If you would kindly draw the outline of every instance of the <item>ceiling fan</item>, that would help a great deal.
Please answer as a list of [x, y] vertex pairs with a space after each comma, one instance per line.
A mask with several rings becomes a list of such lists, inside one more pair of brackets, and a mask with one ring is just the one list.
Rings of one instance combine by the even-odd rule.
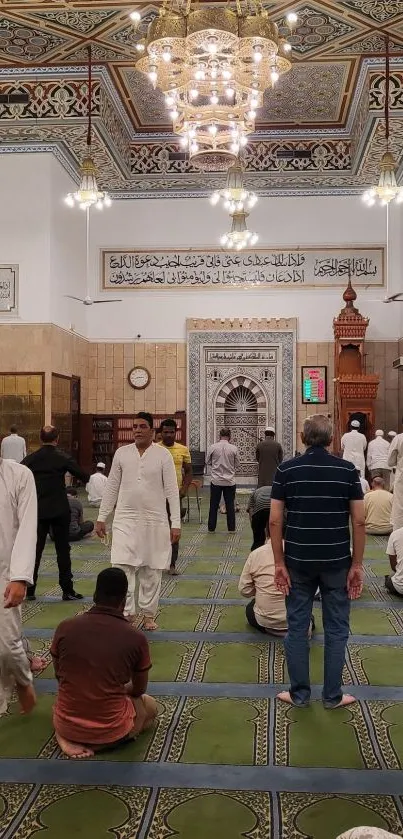
[[[86, 306], [89, 306], [100, 303], [113, 303], [122, 302], [122, 299], [93, 299], [90, 294], [90, 206], [86, 206], [85, 210], [86, 214], [86, 295], [82, 298], [75, 295], [65, 294], [65, 297], [81, 303]], [[92, 72], [91, 49], [91, 44], [88, 47], [88, 108], [87, 147], [87, 157], [91, 158], [92, 123], [91, 119], [92, 113]]]

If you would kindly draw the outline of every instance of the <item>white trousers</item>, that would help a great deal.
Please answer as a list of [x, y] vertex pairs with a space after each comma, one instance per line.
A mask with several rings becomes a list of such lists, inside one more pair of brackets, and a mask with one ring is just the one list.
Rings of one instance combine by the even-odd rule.
[[21, 606], [8, 609], [4, 609], [3, 600], [5, 585], [0, 583], [0, 715], [5, 713], [16, 683], [23, 686], [31, 684], [33, 679], [23, 642], [22, 635]]
[[[157, 616], [162, 579], [162, 570], [157, 569], [153, 569], [148, 566], [115, 565], [114, 567], [119, 567], [125, 572], [128, 582], [128, 591], [124, 613], [127, 616], [135, 615], [137, 610], [147, 617], [153, 617]], [[138, 581], [138, 589], [136, 593], [136, 577]]]

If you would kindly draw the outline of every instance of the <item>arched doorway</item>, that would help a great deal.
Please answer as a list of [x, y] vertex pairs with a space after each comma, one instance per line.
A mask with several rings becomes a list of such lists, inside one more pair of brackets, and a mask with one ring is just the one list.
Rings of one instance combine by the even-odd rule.
[[267, 423], [268, 410], [267, 399], [259, 383], [245, 376], [238, 375], [223, 384], [216, 398], [215, 409], [215, 423], [216, 439], [219, 439], [220, 428], [227, 427], [231, 432], [231, 440], [238, 448], [240, 460], [240, 477], [251, 477], [257, 475], [256, 446]]

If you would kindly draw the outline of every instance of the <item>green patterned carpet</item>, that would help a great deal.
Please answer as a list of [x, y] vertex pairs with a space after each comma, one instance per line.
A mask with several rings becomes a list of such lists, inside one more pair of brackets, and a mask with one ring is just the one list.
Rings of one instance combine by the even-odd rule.
[[[56, 687], [52, 665], [37, 679], [38, 705], [31, 718], [21, 718], [15, 705], [0, 722], [0, 836], [4, 839], [66, 839], [72, 835], [96, 839], [164, 839], [171, 836], [181, 839], [278, 839], [331, 839], [349, 827], [368, 823], [402, 834], [403, 826], [403, 601], [394, 600], [383, 589], [382, 576], [387, 570], [384, 538], [370, 538], [366, 553], [366, 587], [361, 601], [354, 605], [343, 681], [360, 700], [354, 707], [333, 713], [325, 712], [319, 700], [323, 658], [321, 618], [317, 613], [317, 633], [311, 655], [315, 702], [303, 712], [275, 703], [275, 693], [288, 679], [281, 642], [269, 642], [248, 627], [236, 583], [251, 543], [249, 521], [241, 508], [235, 534], [227, 535], [222, 515], [215, 535], [208, 534], [205, 523], [199, 526], [195, 512], [184, 527], [179, 564], [181, 578], [164, 577], [159, 631], [150, 636], [153, 665], [149, 690], [157, 697], [161, 712], [155, 729], [118, 751], [106, 752], [87, 762], [72, 762], [61, 757], [52, 732], [51, 711]], [[38, 602], [24, 606], [24, 628], [33, 648], [47, 655], [53, 631], [59, 620], [91, 605], [60, 603], [53, 549], [49, 544], [42, 564]], [[90, 599], [97, 572], [108, 564], [108, 551], [95, 538], [73, 548], [76, 588]]]

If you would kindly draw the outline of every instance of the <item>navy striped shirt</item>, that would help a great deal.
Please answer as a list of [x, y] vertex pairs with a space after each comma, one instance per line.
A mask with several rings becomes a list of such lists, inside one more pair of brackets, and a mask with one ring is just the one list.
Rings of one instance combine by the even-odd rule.
[[350, 501], [363, 499], [363, 494], [358, 473], [354, 465], [348, 461], [335, 456], [322, 447], [310, 447], [303, 456], [284, 462], [278, 467], [272, 487], [272, 499], [283, 500], [287, 511], [287, 520], [285, 542], [285, 557], [288, 564], [301, 561], [338, 562], [346, 563], [351, 560], [349, 521], [349, 511]]

